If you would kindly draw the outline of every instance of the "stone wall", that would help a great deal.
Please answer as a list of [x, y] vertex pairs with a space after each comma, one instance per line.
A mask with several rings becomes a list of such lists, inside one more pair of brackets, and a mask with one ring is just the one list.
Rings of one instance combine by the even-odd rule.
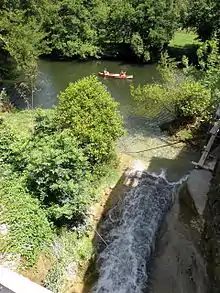
[[220, 165], [219, 163], [216, 169], [215, 175], [212, 181], [210, 191], [209, 191], [206, 205], [204, 213], [204, 219], [205, 221], [203, 235], [203, 239], [202, 243], [203, 243], [204, 252], [208, 265], [207, 270], [210, 277], [210, 285], [211, 283], [210, 293], [220, 293]]

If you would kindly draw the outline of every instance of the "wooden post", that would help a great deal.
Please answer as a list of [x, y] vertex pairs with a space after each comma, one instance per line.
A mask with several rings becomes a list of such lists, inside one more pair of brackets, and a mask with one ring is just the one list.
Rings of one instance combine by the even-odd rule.
[[[194, 165], [205, 169], [210, 169], [210, 167], [206, 167], [205, 164], [205, 162], [207, 158], [210, 153], [211, 148], [214, 142], [220, 127], [220, 120], [218, 120], [218, 121], [214, 123], [214, 125], [210, 131], [208, 132], [212, 135], [211, 136], [209, 140], [207, 145], [206, 145], [204, 150], [198, 163], [193, 162]], [[211, 168], [213, 172], [214, 166]]]

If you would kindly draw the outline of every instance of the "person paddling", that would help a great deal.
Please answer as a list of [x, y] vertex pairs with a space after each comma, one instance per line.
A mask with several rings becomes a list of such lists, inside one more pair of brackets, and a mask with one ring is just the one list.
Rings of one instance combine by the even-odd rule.
[[104, 73], [106, 75], [110, 74], [109, 73], [105, 68]]
[[126, 76], [126, 72], [122, 71], [120, 72], [120, 76]]

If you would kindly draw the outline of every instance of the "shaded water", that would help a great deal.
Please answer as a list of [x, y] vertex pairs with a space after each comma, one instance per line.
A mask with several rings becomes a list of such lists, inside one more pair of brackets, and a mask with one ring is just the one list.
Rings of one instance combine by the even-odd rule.
[[[110, 216], [104, 224], [102, 235], [109, 246], [100, 250], [99, 266], [100, 270], [100, 278], [96, 286], [95, 293], [115, 292], [120, 293], [130, 293], [144, 292], [147, 280], [149, 293], [204, 293], [206, 288], [204, 264], [196, 244], [197, 238], [197, 231], [191, 231], [191, 218], [179, 203], [178, 194], [173, 198], [177, 185], [171, 184], [161, 176], [153, 176], [144, 172], [137, 187], [129, 191], [120, 206], [110, 212]], [[129, 95], [129, 89], [131, 82], [135, 85], [149, 83], [160, 80], [155, 65], [147, 66], [129, 65], [118, 62], [100, 61], [93, 61], [81, 63], [77, 62], [58, 62], [40, 61], [39, 66], [41, 72], [38, 79], [39, 89], [35, 98], [35, 107], [40, 105], [45, 108], [49, 108], [57, 103], [56, 94], [65, 89], [68, 84], [90, 74], [96, 74], [106, 68], [112, 72], [118, 72], [122, 69], [135, 76], [133, 81], [108, 79], [99, 79], [105, 84], [115, 100], [120, 103], [120, 110], [124, 118], [127, 133], [118, 142], [118, 150], [129, 158], [142, 160], [144, 168], [150, 172], [158, 172], [162, 169], [167, 169], [166, 173], [169, 180], [177, 181], [193, 168], [191, 161], [198, 159], [198, 153], [190, 152], [182, 145], [172, 145], [168, 143], [168, 138], [160, 131], [158, 119], [140, 116], [133, 110], [133, 105]], [[163, 222], [161, 234], [157, 247], [155, 257], [150, 267], [149, 263], [155, 244], [156, 234]], [[174, 201], [174, 205], [165, 218], [165, 215]], [[152, 266], [152, 271], [148, 270]]]

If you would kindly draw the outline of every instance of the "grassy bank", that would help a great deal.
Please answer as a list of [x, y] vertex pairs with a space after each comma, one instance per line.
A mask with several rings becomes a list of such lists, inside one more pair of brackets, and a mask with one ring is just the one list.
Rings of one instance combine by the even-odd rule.
[[198, 61], [196, 54], [197, 50], [201, 44], [201, 43], [198, 39], [198, 35], [192, 31], [191, 31], [180, 30], [175, 33], [173, 38], [170, 42], [168, 48], [168, 52], [170, 56], [175, 58], [176, 60], [181, 61], [181, 60], [183, 56], [184, 55], [188, 57], [190, 62], [197, 63]]
[[[4, 206], [0, 216], [0, 225], [7, 223], [8, 230], [7, 235], [0, 235], [1, 251], [6, 254], [1, 263], [5, 264], [10, 260], [13, 264], [12, 268], [20, 272], [35, 282], [45, 286], [55, 292], [68, 292], [72, 287], [75, 282], [81, 283], [80, 278], [86, 270], [89, 260], [93, 257], [94, 251], [92, 240], [94, 236], [98, 220], [101, 216], [103, 203], [106, 199], [108, 192], [105, 192], [118, 181], [120, 171], [113, 168], [109, 168], [105, 175], [97, 183], [94, 190], [95, 193], [94, 198], [90, 205], [90, 209], [86, 223], [76, 229], [71, 229], [67, 226], [58, 228], [51, 223], [39, 216], [39, 211], [44, 218], [44, 211], [41, 209], [39, 201], [33, 198], [32, 194], [28, 193], [19, 177], [17, 177], [18, 187], [12, 179], [10, 179], [10, 184], [5, 178], [7, 185], [4, 190], [2, 181], [0, 197], [1, 203]], [[24, 141], [31, 138], [34, 130], [35, 120], [37, 110], [25, 110], [8, 113], [1, 113], [0, 116], [12, 133]], [[35, 254], [33, 258], [28, 254], [24, 257], [28, 248], [29, 245], [30, 252]], [[48, 237], [48, 241], [44, 241], [43, 246], [41, 236]], [[47, 115], [54, 110], [44, 110], [43, 113]], [[39, 218], [43, 221], [38, 229]], [[38, 249], [34, 247], [34, 242], [37, 243]], [[8, 171], [3, 168], [2, 172]], [[46, 228], [45, 234], [41, 235]], [[30, 228], [28, 230], [27, 224]]]
[[[68, 86], [64, 92], [60, 93], [58, 106], [51, 110], [27, 110], [1, 114], [0, 125], [0, 155], [1, 159], [0, 174], [0, 196], [1, 204], [0, 227], [2, 232], [0, 236], [2, 259], [4, 266], [11, 261], [14, 265], [13, 269], [21, 271], [25, 274], [30, 273], [31, 278], [55, 292], [66, 292], [68, 280], [72, 282], [78, 274], [78, 269], [82, 266], [91, 258], [93, 251], [91, 236], [95, 229], [92, 208], [97, 202], [102, 201], [103, 191], [112, 182], [117, 181], [118, 173], [115, 169], [117, 165], [117, 158], [115, 148], [115, 142], [123, 134], [122, 125], [122, 118], [118, 111], [118, 105], [112, 98], [108, 91], [95, 76], [90, 76]], [[2, 109], [8, 109], [3, 105]], [[95, 212], [95, 218], [99, 217]]]
[[169, 44], [170, 47], [181, 48], [183, 48], [187, 46], [191, 46], [195, 45], [196, 46], [202, 43], [198, 40], [198, 36], [195, 32], [191, 31], [180, 30], [175, 33], [173, 38]]

